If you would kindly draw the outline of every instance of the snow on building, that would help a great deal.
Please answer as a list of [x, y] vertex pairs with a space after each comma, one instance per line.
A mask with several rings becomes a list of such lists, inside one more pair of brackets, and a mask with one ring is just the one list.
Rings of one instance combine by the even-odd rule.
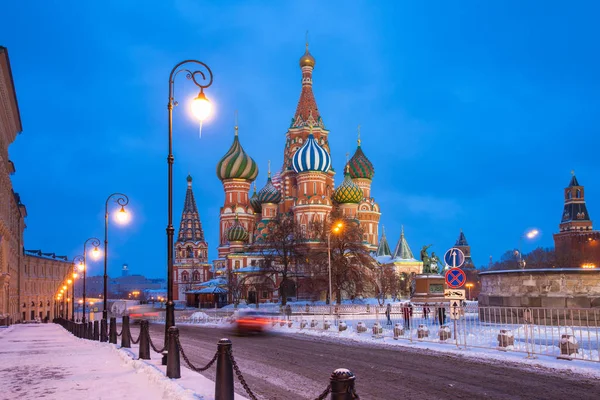
[[402, 226], [400, 237], [396, 245], [394, 252], [392, 253], [385, 234], [385, 230], [382, 228], [382, 235], [377, 250], [374, 254], [374, 257], [379, 264], [383, 266], [393, 266], [397, 274], [418, 274], [422, 273], [423, 263], [415, 258], [406, 239], [404, 232], [404, 228]]

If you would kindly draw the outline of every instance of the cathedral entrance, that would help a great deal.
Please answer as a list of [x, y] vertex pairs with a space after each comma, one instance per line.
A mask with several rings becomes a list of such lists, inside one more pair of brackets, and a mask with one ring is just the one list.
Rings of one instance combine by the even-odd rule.
[[247, 303], [250, 304], [255, 304], [257, 301], [257, 292], [255, 291], [249, 291], [248, 294], [247, 299]]

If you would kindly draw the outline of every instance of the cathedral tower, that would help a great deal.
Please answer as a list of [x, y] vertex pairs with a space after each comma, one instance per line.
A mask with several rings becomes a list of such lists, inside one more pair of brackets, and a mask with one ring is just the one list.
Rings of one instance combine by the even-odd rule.
[[454, 246], [454, 248], [460, 249], [463, 253], [465, 257], [464, 263], [461, 268], [464, 269], [475, 269], [475, 267], [471, 257], [471, 250], [464, 233], [461, 228], [459, 236]]
[[254, 209], [249, 198], [249, 192], [251, 184], [256, 178], [258, 174], [258, 167], [254, 160], [245, 152], [240, 143], [238, 135], [238, 127], [236, 123], [233, 143], [228, 151], [219, 162], [217, 166], [217, 176], [222, 182], [225, 194], [224, 204], [220, 211], [220, 241], [218, 253], [221, 258], [229, 252], [229, 240], [227, 232], [234, 224], [241, 226], [248, 232], [253, 232], [255, 221]]
[[188, 175], [187, 180], [187, 189], [180, 224], [178, 235], [175, 245], [175, 256], [174, 269], [175, 277], [174, 290], [175, 300], [183, 300], [185, 296], [184, 292], [191, 289], [192, 285], [200, 283], [210, 279], [210, 264], [208, 264], [208, 245], [205, 239], [199, 214], [192, 189], [192, 177]]

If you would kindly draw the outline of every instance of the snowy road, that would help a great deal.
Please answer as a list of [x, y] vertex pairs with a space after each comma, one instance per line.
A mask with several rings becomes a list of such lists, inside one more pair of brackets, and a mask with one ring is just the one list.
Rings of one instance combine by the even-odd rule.
[[[327, 338], [316, 338], [292, 334], [249, 337], [236, 337], [229, 330], [180, 325], [181, 342], [187, 354], [196, 365], [202, 366], [208, 362], [215, 352], [218, 339], [225, 337], [232, 339], [234, 355], [249, 385], [260, 398], [272, 400], [295, 399], [315, 399], [327, 385], [329, 376], [334, 369], [344, 367], [353, 371], [357, 377], [357, 391], [361, 399], [394, 400], [402, 398], [419, 399], [596, 399], [600, 389], [600, 381], [567, 372], [558, 374], [545, 369], [519, 366], [501, 362], [490, 363], [424, 350], [405, 348], [392, 349], [361, 343], [343, 342], [337, 343]], [[163, 336], [163, 325], [151, 325], [151, 335], [154, 341], [159, 343]], [[214, 367], [204, 375], [214, 380]], [[138, 334], [139, 326], [134, 325], [131, 330], [135, 338]], [[236, 382], [236, 393], [244, 394], [242, 387]]]

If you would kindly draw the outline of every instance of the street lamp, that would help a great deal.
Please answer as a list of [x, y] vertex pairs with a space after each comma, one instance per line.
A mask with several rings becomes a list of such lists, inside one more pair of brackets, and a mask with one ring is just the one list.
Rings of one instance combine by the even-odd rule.
[[[72, 276], [74, 281], [78, 276], [77, 272], [76, 271], [76, 264], [79, 271], [84, 271], [84, 260], [83, 256], [79, 255], [73, 258], [73, 269]], [[75, 305], [74, 290], [74, 286], [73, 284], [72, 307], [73, 305], [72, 313], [71, 317], [72, 321], [75, 321], [75, 315], [74, 311]]]
[[472, 283], [466, 283], [466, 285], [465, 285], [468, 289], [468, 296], [469, 300], [472, 300], [471, 295], [471, 288], [475, 285]]
[[[330, 241], [332, 233], [337, 234], [341, 232], [344, 226], [344, 225], [341, 221], [337, 221], [334, 225], [328, 232], [328, 281], [329, 285], [328, 296], [328, 304], [332, 305], [332, 300], [333, 296], [332, 293], [331, 260], [331, 245]], [[331, 312], [331, 306], [330, 309]]]
[[523, 239], [532, 239], [538, 236], [539, 234], [539, 230], [535, 229], [531, 229], [520, 236], [519, 243], [519, 251], [518, 249], [519, 257], [519, 262], [521, 269], [525, 269], [525, 262], [523, 258], [521, 250], [522, 246], [522, 243]]
[[[173, 166], [174, 162], [173, 149], [173, 107], [179, 104], [175, 101], [174, 88], [174, 80], [180, 72], [185, 72], [187, 79], [192, 80], [195, 85], [200, 89], [198, 96], [192, 101], [191, 110], [200, 123], [209, 116], [212, 106], [210, 102], [206, 97], [203, 90], [211, 85], [213, 81], [213, 75], [211, 70], [205, 63], [195, 60], [186, 60], [177, 64], [172, 70], [169, 76], [168, 113], [168, 155], [167, 159], [168, 167], [168, 224], [166, 229], [167, 239], [167, 297], [165, 327], [165, 346], [167, 345], [168, 333], [168, 329], [175, 324], [173, 293], [174, 276], [173, 265], [174, 238], [172, 194], [173, 184]], [[193, 71], [184, 66], [186, 64], [192, 65], [206, 70], [208, 74], [200, 70]]]
[[88, 238], [84, 243], [83, 259], [83, 263], [79, 265], [82, 270], [83, 274], [82, 280], [83, 278], [83, 305], [82, 322], [85, 323], [86, 321], [86, 281], [87, 259], [87, 253], [88, 241], [94, 248], [92, 251], [92, 257], [96, 259], [99, 257], [100, 253], [99, 247], [100, 245], [100, 240], [96, 238]]
[[103, 288], [103, 295], [104, 299], [102, 317], [103, 321], [108, 319], [107, 310], [107, 268], [108, 246], [108, 227], [109, 215], [108, 206], [109, 202], [113, 197], [115, 201], [121, 208], [116, 214], [116, 218], [117, 222], [124, 224], [128, 222], [129, 216], [124, 207], [130, 202], [126, 195], [117, 192], [108, 196], [105, 203], [105, 219], [104, 252], [104, 265]]

